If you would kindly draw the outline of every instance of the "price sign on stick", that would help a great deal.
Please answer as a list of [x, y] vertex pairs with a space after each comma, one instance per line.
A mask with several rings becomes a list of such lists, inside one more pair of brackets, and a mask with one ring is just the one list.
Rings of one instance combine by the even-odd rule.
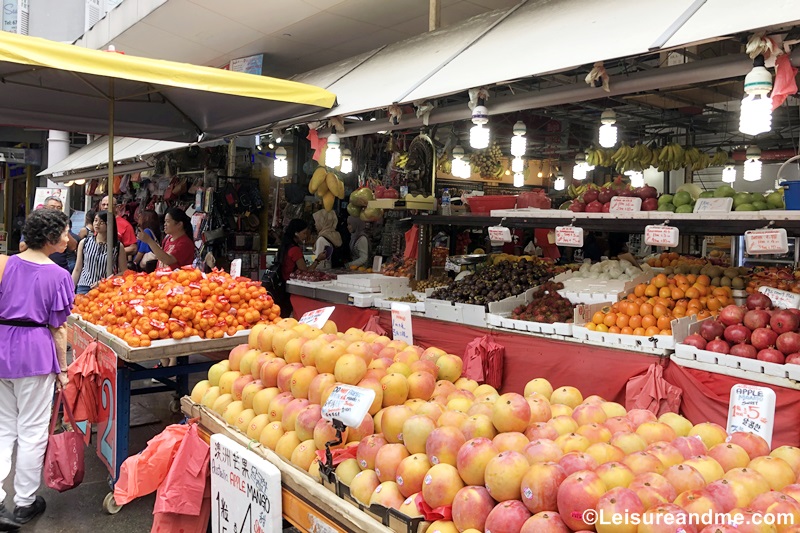
[[332, 314], [335, 309], [335, 306], [331, 306], [307, 312], [303, 315], [299, 321], [299, 323], [309, 325], [321, 329]]
[[238, 258], [240, 259], [235, 259], [231, 261], [230, 273], [231, 277], [236, 278], [241, 276], [242, 259]]
[[213, 533], [264, 533], [282, 530], [282, 495], [280, 471], [270, 462], [223, 434], [213, 434], [210, 439], [211, 485], [211, 524]]
[[511, 234], [509, 228], [501, 226], [488, 227], [489, 237], [492, 242], [501, 242], [506, 243], [512, 241]]
[[786, 230], [782, 228], [769, 229], [753, 230], [745, 232], [745, 238], [746, 252], [751, 255], [776, 254], [784, 254], [788, 252], [788, 240]]
[[581, 248], [584, 244], [584, 233], [583, 228], [572, 226], [560, 226], [555, 228], [555, 243], [557, 246], [574, 247]]
[[752, 433], [761, 436], [771, 445], [771, 440], [773, 432], [776, 398], [775, 390], [765, 387], [737, 384], [731, 389], [727, 426], [728, 434], [739, 431]]
[[344, 384], [340, 384], [335, 386], [321, 410], [322, 417], [331, 421], [335, 419], [341, 421], [345, 426], [352, 427], [358, 427], [366, 416], [375, 398], [375, 392], [370, 389]]
[[650, 246], [671, 247], [677, 246], [679, 242], [679, 232], [678, 228], [664, 225], [649, 225], [645, 227], [645, 244]]
[[624, 213], [637, 212], [641, 211], [642, 199], [637, 197], [626, 197], [616, 196], [611, 199], [609, 207], [609, 213]]
[[411, 310], [409, 305], [401, 303], [392, 303], [391, 307], [393, 340], [400, 340], [410, 345], [413, 344], [413, 331], [411, 319]]

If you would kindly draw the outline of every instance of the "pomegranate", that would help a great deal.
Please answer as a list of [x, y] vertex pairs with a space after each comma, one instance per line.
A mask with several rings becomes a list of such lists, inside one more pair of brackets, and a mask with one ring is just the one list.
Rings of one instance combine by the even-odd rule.
[[757, 357], [758, 360], [780, 364], [785, 364], [785, 357], [783, 353], [776, 349], [771, 348], [767, 348], [762, 350], [758, 352]]
[[574, 212], [584, 212], [586, 209], [586, 204], [582, 202], [575, 200], [570, 204], [569, 209], [570, 210]]
[[712, 341], [720, 337], [724, 334], [725, 326], [720, 322], [714, 319], [706, 319], [700, 323], [699, 334], [708, 341]]
[[718, 338], [707, 343], [706, 350], [718, 353], [727, 354], [730, 352], [730, 345], [724, 340]]
[[747, 296], [746, 302], [746, 306], [749, 310], [758, 309], [769, 309], [772, 307], [772, 303], [769, 297], [759, 292], [755, 292]]
[[770, 320], [770, 326], [778, 335], [785, 333], [795, 331], [800, 325], [800, 317], [786, 310], [781, 310], [774, 313], [773, 314]]
[[741, 343], [733, 345], [730, 349], [730, 355], [732, 355], [744, 358], [753, 359], [757, 357], [758, 350], [750, 344]]
[[635, 195], [644, 200], [648, 198], [656, 198], [658, 195], [658, 191], [654, 187], [647, 185], [639, 188], [635, 190]]
[[793, 332], [787, 332], [779, 335], [776, 341], [776, 348], [784, 354], [787, 355], [800, 352], [800, 334]]
[[603, 188], [598, 194], [598, 201], [601, 203], [609, 203], [612, 197], [617, 196], [617, 191], [611, 189]]
[[587, 189], [583, 194], [583, 202], [588, 203], [592, 202], [597, 200], [598, 196], [598, 190], [596, 189]]
[[653, 198], [648, 198], [643, 200], [641, 208], [642, 211], [654, 211], [658, 209], [658, 203], [657, 199]]
[[585, 210], [588, 213], [601, 213], [603, 208], [603, 202], [595, 200], [587, 204]]
[[684, 344], [690, 345], [699, 349], [704, 350], [706, 347], [707, 341], [699, 334], [695, 333], [686, 337], [683, 341]]
[[794, 308], [789, 308], [788, 311], [800, 317], [800, 309]]
[[753, 309], [744, 314], [743, 324], [753, 331], [759, 328], [765, 328], [769, 323], [771, 317], [769, 312], [763, 309]]
[[792, 354], [791, 354], [786, 357], [785, 364], [795, 364], [800, 365], [800, 353], [794, 353]]
[[727, 326], [724, 331], [724, 339], [733, 344], [745, 343], [745, 342], [749, 341], [751, 334], [751, 330], [742, 324], [737, 322], [736, 324]]
[[768, 328], [758, 328], [752, 332], [750, 342], [758, 350], [762, 350], [774, 346], [778, 336], [774, 331]]
[[610, 211], [610, 203], [605, 203], [604, 202], [603, 207], [601, 212], [605, 213], [609, 213]]
[[731, 304], [722, 309], [719, 314], [718, 319], [726, 326], [730, 326], [742, 323], [745, 313], [744, 308]]

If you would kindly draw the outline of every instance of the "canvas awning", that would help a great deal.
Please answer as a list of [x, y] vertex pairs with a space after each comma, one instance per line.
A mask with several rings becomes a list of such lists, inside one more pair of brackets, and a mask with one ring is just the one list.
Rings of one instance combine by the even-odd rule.
[[765, 0], [759, 3], [740, 0], [677, 0], [670, 2], [650, 0], [528, 0], [507, 11], [496, 11], [475, 17], [463, 23], [415, 37], [351, 59], [296, 76], [295, 80], [323, 87], [337, 94], [338, 105], [331, 110], [315, 114], [315, 118], [342, 116], [387, 107], [393, 103], [408, 103], [457, 93], [465, 90], [585, 66], [587, 72], [595, 62], [625, 57], [712, 40], [742, 32], [800, 22], [800, 3], [795, 0]]
[[[39, 177], [46, 177], [55, 182], [64, 182], [84, 178], [105, 175], [104, 169], [108, 166], [108, 137], [101, 137], [71, 154], [63, 160], [39, 173]], [[150, 155], [186, 147], [189, 144], [169, 141], [160, 141], [123, 137], [114, 137], [115, 173], [134, 172], [147, 169], [152, 167], [152, 163], [141, 159]]]

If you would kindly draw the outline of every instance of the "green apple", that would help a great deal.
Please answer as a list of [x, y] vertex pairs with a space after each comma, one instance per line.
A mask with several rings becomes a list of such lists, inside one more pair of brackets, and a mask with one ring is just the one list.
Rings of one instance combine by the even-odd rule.
[[729, 197], [733, 197], [736, 193], [734, 189], [728, 185], [720, 185], [714, 192], [714, 197], [719, 198]]
[[783, 194], [779, 191], [775, 191], [767, 195], [766, 201], [770, 209], [781, 209], [785, 207], [784, 202]]
[[703, 191], [699, 196], [699, 198], [714, 198], [714, 192], [712, 191]]
[[692, 213], [694, 208], [695, 207], [691, 204], [685, 204], [678, 206], [675, 210], [676, 213]]
[[765, 202], [760, 200], [755, 200], [752, 204], [756, 209], [760, 211], [763, 210], [767, 210], [769, 209], [769, 205]]
[[657, 211], [671, 212], [675, 212], [676, 207], [672, 204], [671, 203], [669, 204], [663, 204], [659, 206], [658, 207]]

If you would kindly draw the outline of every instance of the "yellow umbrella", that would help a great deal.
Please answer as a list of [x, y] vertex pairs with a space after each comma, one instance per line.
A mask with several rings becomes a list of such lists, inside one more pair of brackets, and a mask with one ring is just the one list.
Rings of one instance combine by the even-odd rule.
[[[89, 133], [107, 134], [111, 140], [116, 135], [185, 142], [218, 138], [333, 107], [336, 97], [328, 91], [302, 83], [181, 63], [137, 57], [88, 49], [38, 38], [0, 31], [0, 119], [3, 124]], [[113, 183], [113, 143], [109, 142], [109, 185]], [[110, 195], [108, 236], [113, 236], [113, 195]], [[109, 254], [109, 273], [112, 268], [112, 254]]]

